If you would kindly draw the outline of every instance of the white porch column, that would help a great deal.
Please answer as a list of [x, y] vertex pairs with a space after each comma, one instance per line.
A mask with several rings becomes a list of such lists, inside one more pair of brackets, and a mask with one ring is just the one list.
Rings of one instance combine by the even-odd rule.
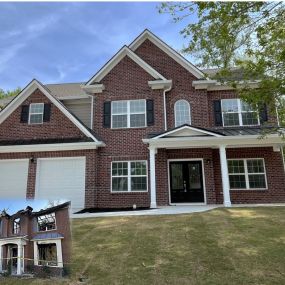
[[156, 182], [155, 165], [155, 154], [157, 153], [157, 149], [153, 147], [149, 147], [150, 159], [150, 195], [151, 201], [150, 206], [151, 208], [155, 208], [157, 207], [156, 198]]
[[21, 263], [22, 265], [22, 261], [23, 255], [22, 257], [23, 249], [23, 245], [20, 243], [19, 242], [17, 249], [17, 275], [21, 275], [22, 273], [22, 268]]
[[222, 181], [223, 188], [224, 206], [227, 207], [231, 207], [230, 190], [229, 192], [230, 187], [229, 180], [228, 172], [228, 168], [226, 154], [226, 147], [223, 145], [222, 144], [219, 148], [220, 158], [221, 169]]
[[2, 265], [3, 267], [3, 247], [4, 246], [0, 245], [0, 271], [1, 273], [3, 269]]

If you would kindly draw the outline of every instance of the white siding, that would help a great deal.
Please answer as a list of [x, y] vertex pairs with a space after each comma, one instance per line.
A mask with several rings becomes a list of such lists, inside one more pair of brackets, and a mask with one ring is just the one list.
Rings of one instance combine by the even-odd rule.
[[87, 126], [90, 128], [91, 128], [91, 99], [74, 99], [72, 100], [64, 100], [62, 101], [63, 103], [67, 108], [69, 110], [76, 116]]

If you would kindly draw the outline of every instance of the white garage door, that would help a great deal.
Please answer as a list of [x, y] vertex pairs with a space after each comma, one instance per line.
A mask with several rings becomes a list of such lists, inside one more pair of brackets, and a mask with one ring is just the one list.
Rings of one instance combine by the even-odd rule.
[[26, 198], [27, 186], [28, 173], [29, 159], [23, 159], [21, 160], [0, 160], [0, 199], [4, 199], [8, 198], [21, 199]]
[[53, 200], [62, 199], [67, 199], [71, 201], [72, 212], [80, 210], [84, 208], [85, 194], [85, 157], [74, 158], [70, 158], [38, 159], [36, 183], [36, 199], [43, 199]]

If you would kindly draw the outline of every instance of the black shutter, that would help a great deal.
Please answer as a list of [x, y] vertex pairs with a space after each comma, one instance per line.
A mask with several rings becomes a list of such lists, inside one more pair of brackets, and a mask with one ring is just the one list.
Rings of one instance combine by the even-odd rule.
[[223, 125], [222, 118], [221, 101], [219, 100], [215, 100], [214, 103], [214, 111], [215, 125], [217, 126], [221, 126]]
[[267, 106], [265, 103], [264, 105], [260, 110], [259, 114], [260, 118], [260, 124], [264, 124], [263, 123], [268, 121], [268, 117]]
[[51, 111], [51, 104], [44, 104], [44, 111], [43, 118], [43, 122], [48, 122], [50, 121]]
[[29, 115], [29, 105], [24, 105], [22, 106], [21, 117], [20, 122], [23, 123], [28, 123]]
[[151, 126], [154, 125], [154, 101], [152, 100], [147, 100], [146, 102], [147, 118], [147, 126]]
[[111, 126], [111, 103], [109, 100], [108, 102], [104, 102], [103, 119], [103, 124], [104, 128], [110, 128]]

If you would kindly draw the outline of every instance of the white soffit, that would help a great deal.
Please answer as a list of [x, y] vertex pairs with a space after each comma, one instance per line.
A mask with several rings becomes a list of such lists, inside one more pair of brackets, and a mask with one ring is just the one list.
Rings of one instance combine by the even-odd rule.
[[182, 126], [173, 130], [166, 132], [151, 139], [149, 140], [155, 140], [166, 137], [178, 137], [204, 136], [210, 136], [208, 135], [215, 137], [223, 137], [222, 135], [205, 130], [198, 128], [193, 127], [186, 125], [187, 126]]

